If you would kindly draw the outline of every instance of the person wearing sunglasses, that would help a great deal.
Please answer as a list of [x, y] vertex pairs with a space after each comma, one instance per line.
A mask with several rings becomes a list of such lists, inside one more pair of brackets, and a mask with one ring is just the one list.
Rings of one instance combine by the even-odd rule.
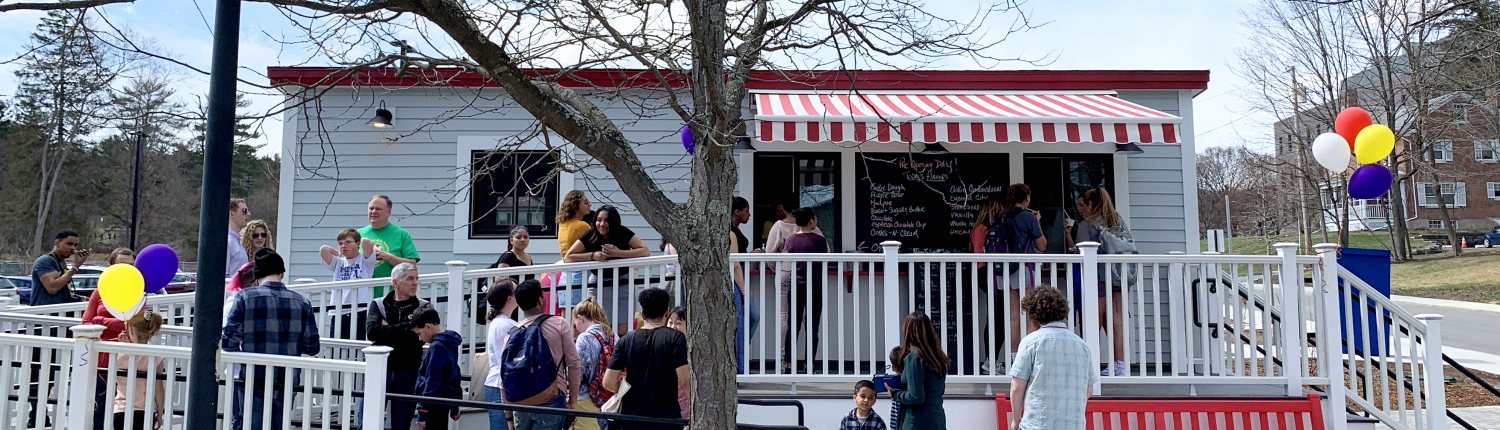
[[274, 244], [271, 237], [267, 223], [264, 220], [258, 220], [249, 221], [241, 231], [241, 244], [248, 255], [253, 255], [262, 248], [274, 249]]
[[238, 268], [250, 262], [249, 256], [254, 254], [247, 253], [244, 242], [247, 238], [243, 237], [241, 233], [249, 222], [251, 215], [245, 199], [235, 198], [229, 201], [229, 227], [226, 251], [226, 263], [224, 276], [226, 279], [235, 277]]

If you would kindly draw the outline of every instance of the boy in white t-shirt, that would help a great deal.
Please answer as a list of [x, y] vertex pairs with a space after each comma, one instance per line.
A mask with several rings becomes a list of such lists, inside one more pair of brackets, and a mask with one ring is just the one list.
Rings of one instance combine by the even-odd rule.
[[[356, 229], [346, 228], [337, 235], [338, 249], [325, 245], [320, 248], [320, 254], [325, 268], [333, 272], [335, 281], [345, 281], [372, 278], [375, 266], [377, 262], [374, 243], [368, 239], [363, 239]], [[332, 305], [336, 306], [334, 314], [339, 316], [339, 321], [334, 324], [336, 338], [363, 340], [365, 336], [365, 327], [363, 323], [367, 309], [363, 307], [372, 300], [370, 287], [344, 289], [332, 297]], [[343, 309], [347, 303], [349, 309]]]

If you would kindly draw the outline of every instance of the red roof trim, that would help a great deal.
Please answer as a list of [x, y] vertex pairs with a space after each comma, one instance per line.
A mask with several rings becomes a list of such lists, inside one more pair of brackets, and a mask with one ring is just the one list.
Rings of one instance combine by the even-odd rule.
[[[1044, 70], [930, 70], [912, 71], [890, 70], [840, 71], [823, 70], [797, 71], [754, 70], [747, 88], [767, 90], [836, 90], [853, 88], [855, 82], [863, 90], [1194, 90], [1206, 90], [1210, 71], [1204, 70], [1163, 71], [1089, 70], [1048, 71]], [[337, 86], [386, 86], [399, 87], [421, 85], [472, 87], [497, 86], [476, 72], [460, 69], [440, 69], [425, 71], [412, 71], [397, 77], [395, 69], [371, 69], [351, 72], [329, 67], [269, 67], [267, 73], [272, 85]], [[570, 72], [559, 80], [563, 85], [573, 87], [657, 87], [660, 83], [652, 71], [638, 69], [590, 69]], [[534, 76], [559, 76], [557, 69], [527, 69], [526, 74]], [[688, 76], [670, 76], [673, 85], [686, 85]]]

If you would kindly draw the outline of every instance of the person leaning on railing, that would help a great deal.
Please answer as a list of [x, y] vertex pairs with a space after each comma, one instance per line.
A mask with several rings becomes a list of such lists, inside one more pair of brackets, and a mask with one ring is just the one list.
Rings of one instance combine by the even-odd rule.
[[[603, 262], [617, 259], [650, 257], [650, 251], [638, 235], [623, 224], [619, 211], [614, 206], [605, 206], [596, 211], [594, 226], [572, 245], [563, 259], [568, 262]], [[609, 283], [614, 285], [614, 310], [629, 309], [629, 286], [615, 284], [618, 278]], [[625, 271], [600, 271], [596, 279], [602, 279], [606, 276], [626, 275]], [[616, 326], [617, 332], [625, 332], [629, 326], [623, 323]], [[603, 297], [604, 291], [600, 289], [595, 293]]]

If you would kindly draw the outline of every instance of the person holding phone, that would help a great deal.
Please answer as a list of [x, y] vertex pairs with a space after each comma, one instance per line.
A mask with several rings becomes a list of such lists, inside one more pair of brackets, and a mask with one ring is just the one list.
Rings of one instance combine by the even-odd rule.
[[[70, 285], [79, 268], [87, 259], [90, 253], [87, 248], [79, 249], [79, 235], [71, 229], [58, 231], [54, 236], [54, 246], [51, 251], [36, 258], [31, 273], [33, 288], [29, 305], [39, 306], [80, 301], [72, 295]], [[71, 260], [71, 265], [64, 264], [66, 260]]]

